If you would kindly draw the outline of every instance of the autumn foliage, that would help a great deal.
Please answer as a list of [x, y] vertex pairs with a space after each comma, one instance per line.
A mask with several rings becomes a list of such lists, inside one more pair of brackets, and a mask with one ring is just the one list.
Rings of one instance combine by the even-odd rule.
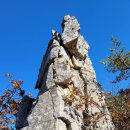
[[126, 89], [123, 90], [122, 88], [118, 93], [118, 95], [113, 95], [107, 98], [106, 101], [107, 105], [109, 110], [114, 123], [116, 128], [116, 130], [130, 130], [130, 88]]
[[18, 111], [20, 102], [21, 102], [22, 97], [24, 94], [24, 90], [22, 90], [21, 86], [23, 82], [20, 80], [17, 81], [12, 79], [12, 75], [10, 74], [5, 74], [5, 75], [8, 79], [10, 84], [9, 88], [5, 90], [3, 95], [0, 95], [0, 130], [9, 130], [13, 129], [15, 122], [15, 115]]
[[[127, 80], [129, 84], [130, 74], [130, 51], [126, 52], [125, 49], [125, 47], [121, 47], [121, 42], [116, 39], [113, 36], [111, 39], [113, 46], [113, 48], [110, 48], [109, 51], [110, 51], [110, 55], [103, 61], [101, 62], [104, 64], [107, 71], [113, 74], [116, 74], [116, 78], [111, 82], [115, 84], [114, 85], [119, 82]], [[121, 89], [118, 93], [118, 94], [110, 96], [111, 97], [106, 98], [106, 102], [109, 110], [111, 114], [113, 121], [116, 127], [116, 130], [130, 130], [130, 88], [126, 88], [128, 89]]]

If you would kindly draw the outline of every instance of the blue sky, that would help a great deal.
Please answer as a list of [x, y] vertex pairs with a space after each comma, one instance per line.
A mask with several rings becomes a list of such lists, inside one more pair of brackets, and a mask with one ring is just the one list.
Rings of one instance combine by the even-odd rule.
[[[109, 54], [108, 50], [111, 46], [110, 37], [114, 36], [121, 41], [122, 41], [127, 50], [130, 50], [130, 1], [128, 0], [79, 0], [30, 0], [0, 0], [0, 88], [1, 92], [4, 91], [5, 87], [9, 85], [6, 78], [3, 75], [6, 73], [12, 73], [16, 79], [20, 79], [24, 81], [24, 83], [22, 86], [26, 91], [30, 91], [34, 96], [38, 93], [34, 88], [37, 78], [39, 69], [42, 59], [43, 54], [44, 54], [47, 47], [48, 42], [51, 38], [51, 29], [54, 29], [61, 33], [61, 23], [63, 16], [68, 14], [72, 15], [76, 17], [80, 23], [81, 27], [81, 34], [85, 37], [89, 44], [91, 48], [89, 52], [90, 57], [92, 61], [97, 75], [97, 79], [102, 85], [106, 92], [110, 90], [117, 91], [117, 87], [113, 88], [109, 82], [113, 76], [106, 71], [103, 66], [99, 61], [104, 58]], [[122, 86], [126, 86], [125, 82]]]

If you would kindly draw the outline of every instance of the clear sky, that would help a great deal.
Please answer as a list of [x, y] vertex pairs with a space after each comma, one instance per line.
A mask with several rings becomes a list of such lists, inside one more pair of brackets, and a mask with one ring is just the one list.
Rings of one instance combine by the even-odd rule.
[[[92, 61], [97, 75], [97, 79], [102, 85], [105, 91], [112, 90], [114, 91], [118, 88], [113, 88], [109, 82], [112, 78], [110, 74], [107, 73], [103, 66], [99, 61], [104, 58], [109, 54], [107, 49], [111, 47], [110, 37], [114, 36], [121, 41], [122, 41], [127, 50], [130, 50], [130, 0], [67, 0], [7, 0], [0, 0], [0, 91], [2, 92], [8, 84], [6, 79], [3, 75], [6, 73], [12, 73], [16, 79], [20, 79], [24, 81], [24, 83], [22, 86], [26, 91], [30, 91], [33, 95], [37, 95], [36, 90], [34, 90], [35, 82], [36, 84], [39, 69], [42, 59], [48, 44], [48, 42], [51, 38], [51, 28], [61, 32], [61, 23], [63, 16], [69, 14], [75, 16], [78, 20], [81, 26], [81, 34], [85, 37], [89, 44], [91, 48], [89, 52], [90, 57]], [[126, 87], [125, 83], [122, 85]]]

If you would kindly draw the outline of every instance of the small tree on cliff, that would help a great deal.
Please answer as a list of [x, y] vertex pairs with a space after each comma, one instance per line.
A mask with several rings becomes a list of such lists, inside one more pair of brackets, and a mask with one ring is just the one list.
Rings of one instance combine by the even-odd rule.
[[5, 76], [9, 79], [10, 85], [10, 87], [4, 91], [4, 94], [0, 96], [0, 130], [11, 130], [11, 129], [13, 130], [15, 122], [15, 115], [18, 111], [21, 100], [24, 94], [24, 90], [22, 90], [21, 85], [23, 82], [20, 80], [16, 81], [12, 79], [12, 75], [10, 74], [5, 74]]

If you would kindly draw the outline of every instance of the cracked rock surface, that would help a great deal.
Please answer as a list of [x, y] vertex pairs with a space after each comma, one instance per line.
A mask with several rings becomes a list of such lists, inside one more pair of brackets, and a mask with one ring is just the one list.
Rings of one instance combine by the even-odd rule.
[[[63, 18], [62, 27], [63, 30], [61, 35], [53, 29], [52, 32], [52, 38], [49, 43], [47, 50], [43, 58], [39, 72], [38, 79], [35, 88], [39, 90], [38, 98], [32, 105], [32, 107], [26, 118], [26, 123], [22, 124], [22, 116], [20, 120], [19, 115], [23, 114], [21, 109], [20, 113], [17, 117], [17, 123], [16, 125], [17, 129], [26, 130], [114, 130], [114, 126], [105, 103], [103, 95], [103, 91], [100, 85], [96, 80], [96, 76], [90, 60], [88, 54], [89, 46], [87, 42], [84, 38], [80, 33], [80, 26], [76, 18], [72, 16], [72, 17], [68, 15]], [[24, 107], [24, 103], [22, 107]]]

